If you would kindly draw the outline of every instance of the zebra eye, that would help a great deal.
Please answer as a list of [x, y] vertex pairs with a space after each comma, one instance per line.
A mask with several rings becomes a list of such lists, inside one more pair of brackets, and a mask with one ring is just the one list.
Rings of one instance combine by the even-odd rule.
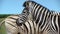
[[25, 10], [21, 13], [26, 13], [28, 11]]
[[27, 12], [22, 12], [25, 13]]

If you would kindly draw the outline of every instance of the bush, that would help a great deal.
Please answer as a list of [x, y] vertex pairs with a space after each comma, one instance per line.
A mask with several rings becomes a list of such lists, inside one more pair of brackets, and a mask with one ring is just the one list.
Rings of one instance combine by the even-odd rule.
[[0, 14], [0, 18], [5, 18], [11, 15], [12, 14]]

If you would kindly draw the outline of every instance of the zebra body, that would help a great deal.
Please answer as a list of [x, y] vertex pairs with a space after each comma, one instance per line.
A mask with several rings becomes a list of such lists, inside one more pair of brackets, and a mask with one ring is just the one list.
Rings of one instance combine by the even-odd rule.
[[[56, 14], [54, 12], [51, 12], [51, 10], [50, 10], [45, 7], [33, 1], [27, 1], [23, 4], [23, 6], [29, 8], [29, 3], [32, 3], [31, 5], [33, 6], [31, 8], [32, 8], [31, 14], [32, 13], [32, 16], [33, 16], [33, 21], [35, 21], [36, 24], [36, 32], [38, 32], [38, 34], [39, 34], [39, 32], [40, 30], [39, 29], [41, 29], [43, 33], [43, 31], [47, 31], [48, 34], [49, 34], [49, 32], [51, 32], [51, 34], [56, 34], [56, 33], [59, 34], [59, 24], [58, 23], [59, 23], [59, 17], [58, 16], [59, 16], [59, 14]], [[54, 32], [56, 32], [54, 33]], [[36, 34], [37, 34], [37, 33]]]

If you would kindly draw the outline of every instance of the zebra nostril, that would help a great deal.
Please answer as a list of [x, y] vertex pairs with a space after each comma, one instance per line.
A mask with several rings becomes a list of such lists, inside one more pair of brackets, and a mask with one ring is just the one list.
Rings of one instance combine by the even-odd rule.
[[16, 33], [19, 34], [20, 34], [20, 32]]

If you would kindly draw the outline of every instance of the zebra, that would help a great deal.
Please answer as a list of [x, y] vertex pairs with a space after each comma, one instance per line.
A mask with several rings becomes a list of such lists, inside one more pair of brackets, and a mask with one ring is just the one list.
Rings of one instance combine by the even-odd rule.
[[[27, 34], [34, 34], [35, 31], [33, 30], [35, 29], [34, 26], [33, 21], [31, 20], [33, 20], [29, 11], [26, 6], [25, 10], [26, 8], [26, 11], [22, 10], [25, 12], [22, 12], [19, 16], [19, 17], [16, 22], [16, 23], [20, 30], [23, 29], [23, 31], [26, 31], [22, 33]], [[21, 29], [21, 27], [22, 27], [22, 28]]]
[[[23, 23], [24, 22], [25, 23], [26, 20], [27, 20], [27, 17], [29, 15], [28, 9], [26, 8], [24, 8], [21, 14], [13, 15], [7, 17], [6, 19], [1, 22], [0, 27], [4, 22], [6, 27], [7, 34], [20, 34], [20, 33], [22, 34], [21, 31], [23, 31], [23, 30], [21, 30], [21, 28], [23, 29], [21, 25], [21, 28], [18, 28], [18, 26], [20, 26], [22, 22]], [[17, 26], [18, 23], [16, 23], [18, 19], [21, 21], [19, 22], [20, 24]], [[18, 30], [20, 29], [21, 31]]]
[[[25, 18], [25, 12], [27, 14], [26, 18], [28, 15], [30, 16], [29, 14], [27, 14], [28, 12], [27, 11], [29, 10], [26, 8], [23, 9], [23, 12], [21, 14], [18, 14], [18, 15], [12, 15], [7, 17], [3, 22], [5, 22], [6, 30], [7, 31], [7, 34], [36, 34], [34, 33], [35, 31], [34, 30], [36, 29], [34, 27], [35, 27], [33, 22], [33, 24], [31, 20], [27, 19], [27, 21], [24, 21], [22, 23], [25, 22], [24, 24], [21, 25], [21, 21], [19, 21], [19, 25], [18, 22], [16, 23], [17, 19], [21, 20], [20, 19], [22, 19]], [[28, 17], [29, 19], [30, 17]], [[23, 19], [26, 20], [26, 19]], [[24, 17], [22, 18], [22, 17]], [[18, 26], [17, 25], [18, 25]], [[21, 25], [21, 26], [20, 25]]]
[[[39, 4], [33, 1], [26, 1], [24, 2], [23, 6], [29, 8], [29, 3], [31, 3], [32, 6], [31, 8], [32, 8], [31, 14], [32, 14], [33, 17], [33, 21], [35, 21], [36, 27], [35, 27], [36, 28], [36, 34], [38, 33], [39, 34], [39, 32], [40, 30], [39, 29], [41, 29], [42, 32], [47, 31], [48, 32], [48, 31], [53, 31], [53, 32], [51, 32], [51, 34], [56, 34], [56, 33], [52, 33], [55, 32], [56, 30], [57, 34], [59, 34], [60, 23], [59, 22], [60, 22], [60, 17], [59, 14], [54, 14], [54, 12], [51, 12], [51, 10], [49, 10], [49, 9], [43, 6], [44, 6]], [[49, 33], [48, 34], [49, 34]]]

